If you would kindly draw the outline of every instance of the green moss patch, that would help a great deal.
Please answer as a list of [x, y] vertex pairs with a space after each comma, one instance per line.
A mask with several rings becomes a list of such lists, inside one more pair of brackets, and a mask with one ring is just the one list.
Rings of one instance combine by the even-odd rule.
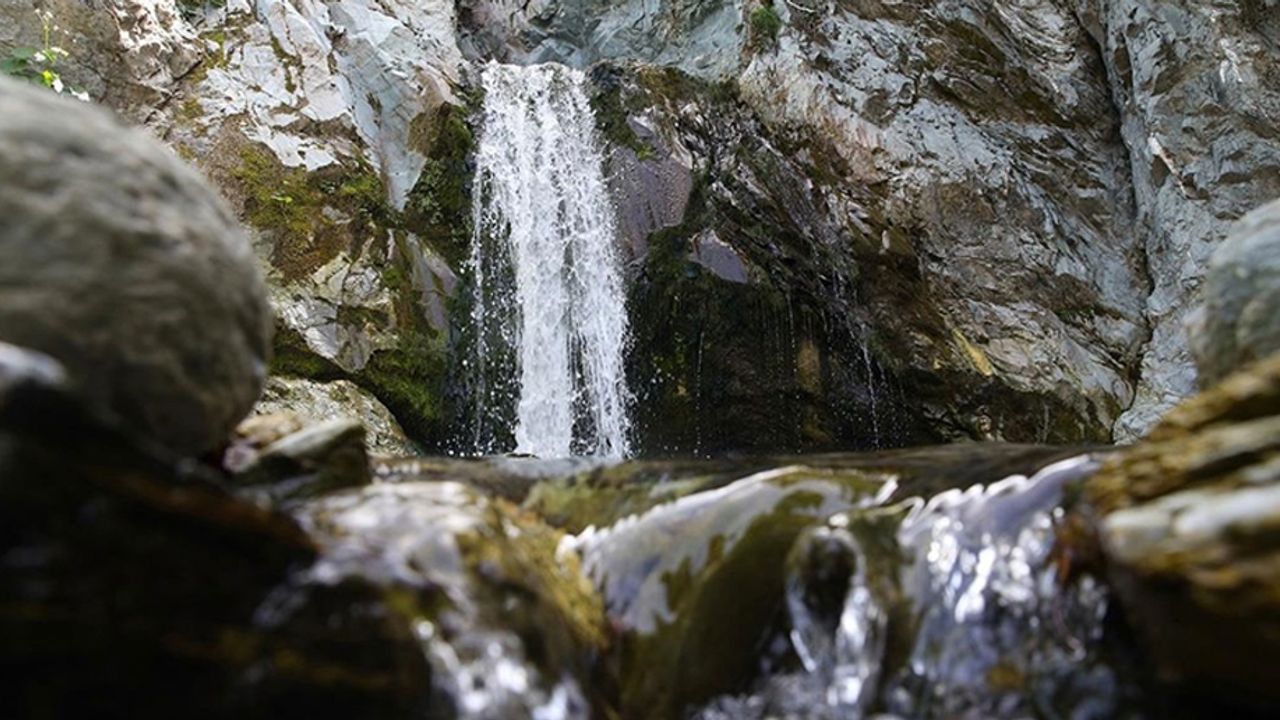
[[782, 20], [770, 0], [763, 5], [752, 11], [749, 17], [749, 28], [748, 45], [754, 49], [767, 49], [776, 46], [778, 36], [783, 26]]
[[244, 215], [250, 224], [269, 234], [274, 241], [271, 262], [282, 274], [286, 282], [306, 277], [345, 250], [356, 253], [368, 238], [382, 235], [386, 228], [396, 224], [395, 213], [387, 207], [382, 180], [364, 161], [350, 161], [309, 172], [302, 168], [287, 168], [266, 148], [248, 144], [240, 150], [239, 164], [230, 172], [244, 200]]
[[273, 373], [319, 380], [349, 379], [375, 395], [390, 410], [411, 438], [429, 448], [442, 446], [447, 414], [443, 391], [447, 372], [447, 333], [432, 327], [423, 315], [419, 288], [414, 287], [411, 256], [405, 244], [407, 230], [416, 233], [453, 263], [460, 262], [469, 234], [469, 158], [474, 143], [461, 110], [445, 107], [425, 138], [429, 160], [404, 212], [398, 212], [387, 204], [384, 183], [367, 163], [349, 160], [314, 171], [284, 167], [269, 150], [255, 144], [241, 148], [237, 163], [228, 174], [243, 203], [245, 219], [272, 240], [270, 262], [285, 284], [306, 279], [343, 252], [354, 259], [381, 249], [389, 232], [396, 238], [396, 248], [386, 256], [365, 257], [381, 271], [382, 281], [395, 297], [394, 314], [365, 319], [350, 317], [361, 309], [341, 307], [339, 321], [361, 323], [365, 320], [395, 336], [397, 346], [376, 350], [362, 369], [349, 373], [313, 353], [298, 333], [281, 328], [277, 335]]
[[418, 180], [407, 197], [404, 213], [404, 225], [439, 250], [452, 264], [460, 261], [465, 255], [471, 232], [471, 159], [475, 146], [475, 137], [467, 121], [467, 109], [445, 104], [434, 116], [421, 115], [411, 125], [411, 145], [427, 157]]

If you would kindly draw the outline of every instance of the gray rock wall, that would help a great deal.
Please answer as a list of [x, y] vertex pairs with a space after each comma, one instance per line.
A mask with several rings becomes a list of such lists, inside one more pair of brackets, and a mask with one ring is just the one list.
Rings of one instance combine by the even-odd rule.
[[[935, 438], [1101, 439], [1133, 437], [1195, 383], [1181, 327], [1211, 251], [1237, 216], [1280, 194], [1280, 11], [1275, 0], [1212, 3], [1123, 0], [793, 0], [779, 3], [575, 0], [390, 3], [365, 0], [188, 4], [165, 0], [100, 3], [50, 2], [71, 57], [63, 67], [67, 79], [151, 129], [214, 178], [255, 233], [279, 317], [278, 370], [321, 379], [348, 378], [379, 395], [417, 440], [438, 445], [449, 422], [445, 384], [449, 315], [467, 231], [468, 117], [476, 62], [610, 62], [645, 91], [604, 113], [625, 236], [641, 279], [652, 240], [663, 237], [689, 263], [722, 283], [781, 291], [766, 307], [801, 299], [829, 331], [792, 333], [787, 397], [808, 394], [867, 422], [877, 383], [914, 401], [908, 414]], [[39, 41], [34, 2], [1, 1], [0, 52]], [[733, 380], [751, 388], [755, 371], [745, 367]]]
[[[754, 20], [765, 4], [728, 2], [699, 4], [698, 17], [736, 13], [741, 23], [694, 23], [684, 3], [612, 3], [606, 14], [571, 2], [506, 8], [483, 17], [507, 19], [506, 58], [552, 57], [580, 62], [612, 57], [672, 65], [704, 78], [734, 81], [742, 98], [773, 131], [806, 138], [816, 154], [833, 153], [845, 162], [830, 190], [833, 220], [856, 239], [881, 220], [889, 233], [880, 239], [886, 249], [905, 244], [953, 338], [952, 354], [971, 357], [975, 369], [1022, 393], [1047, 393], [1071, 404], [1086, 424], [1113, 427], [1117, 439], [1131, 439], [1195, 385], [1181, 323], [1201, 283], [1209, 252], [1222, 240], [1228, 223], [1280, 193], [1277, 72], [1280, 13], [1274, 0], [1226, 3], [1034, 0], [1030, 2], [824, 2], [801, 0], [771, 6], [783, 24], [776, 38], [761, 37]], [[701, 48], [738, 48], [736, 64], [698, 65]], [[874, 325], [884, 335], [902, 334], [901, 320], [880, 316]], [[869, 279], [869, 301], [892, 280]], [[926, 341], [935, 356], [946, 337]]]
[[1187, 1], [1097, 0], [1076, 3], [1081, 21], [1100, 45], [1131, 165], [1137, 214], [1129, 240], [1144, 255], [1152, 289], [1144, 307], [1152, 335], [1144, 350], [1136, 403], [1116, 426], [1117, 439], [1127, 439], [1148, 429], [1164, 410], [1195, 390], [1195, 375], [1181, 325], [1205, 275], [1209, 256], [1224, 237], [1230, 223], [1259, 205], [1280, 196], [1280, 5], [1273, 0], [1209, 3]]

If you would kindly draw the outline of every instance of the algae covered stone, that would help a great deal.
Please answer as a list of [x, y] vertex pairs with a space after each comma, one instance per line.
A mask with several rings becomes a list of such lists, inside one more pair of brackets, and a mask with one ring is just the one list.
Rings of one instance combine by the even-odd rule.
[[272, 316], [250, 246], [221, 199], [200, 176], [142, 131], [129, 129], [104, 110], [0, 78], [0, 257], [0, 339], [44, 352], [63, 363], [82, 400], [121, 417], [132, 429], [180, 453], [198, 453], [217, 446], [253, 405], [265, 378]]
[[299, 518], [322, 549], [322, 561], [313, 572], [322, 582], [370, 581], [398, 597], [397, 613], [409, 618], [433, 673], [435, 697], [431, 717], [503, 718], [542, 717], [546, 707], [565, 706], [565, 714], [552, 717], [610, 717], [603, 713], [605, 681], [592, 685], [603, 671], [591, 664], [602, 655], [608, 640], [600, 598], [580, 571], [576, 556], [560, 550], [563, 535], [502, 500], [491, 500], [457, 482], [407, 482], [379, 484], [322, 497], [298, 509]]

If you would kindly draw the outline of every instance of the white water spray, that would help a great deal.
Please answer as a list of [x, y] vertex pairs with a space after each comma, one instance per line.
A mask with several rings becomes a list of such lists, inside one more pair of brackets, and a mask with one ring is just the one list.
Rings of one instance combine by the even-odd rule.
[[[624, 371], [628, 326], [614, 212], [605, 184], [593, 113], [583, 89], [584, 75], [561, 65], [520, 67], [490, 63], [483, 72], [484, 112], [477, 154], [477, 181], [471, 267], [475, 282], [474, 321], [478, 404], [515, 402], [514, 451], [545, 457], [562, 457], [577, 454], [623, 457], [629, 454], [629, 400]], [[478, 409], [479, 425], [494, 415], [484, 407]], [[505, 354], [513, 359], [504, 365], [495, 359]]]

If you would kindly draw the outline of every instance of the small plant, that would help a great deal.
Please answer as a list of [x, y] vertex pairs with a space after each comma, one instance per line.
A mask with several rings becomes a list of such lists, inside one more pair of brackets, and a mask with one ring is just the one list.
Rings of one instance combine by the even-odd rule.
[[42, 10], [39, 14], [42, 25], [42, 46], [38, 48], [26, 47], [14, 49], [0, 63], [0, 72], [46, 87], [60, 94], [66, 94], [86, 102], [90, 99], [86, 92], [65, 84], [58, 69], [58, 62], [69, 57], [70, 53], [61, 47], [53, 44], [53, 34], [61, 30], [53, 21], [52, 12]]
[[211, 11], [224, 8], [227, 0], [177, 0], [177, 8], [184, 19], [193, 24], [199, 24], [203, 22]]
[[766, 0], [766, 2], [751, 13], [749, 17], [750, 29], [750, 41], [753, 46], [759, 48], [771, 47], [775, 45], [783, 24], [781, 19], [770, 0]]

